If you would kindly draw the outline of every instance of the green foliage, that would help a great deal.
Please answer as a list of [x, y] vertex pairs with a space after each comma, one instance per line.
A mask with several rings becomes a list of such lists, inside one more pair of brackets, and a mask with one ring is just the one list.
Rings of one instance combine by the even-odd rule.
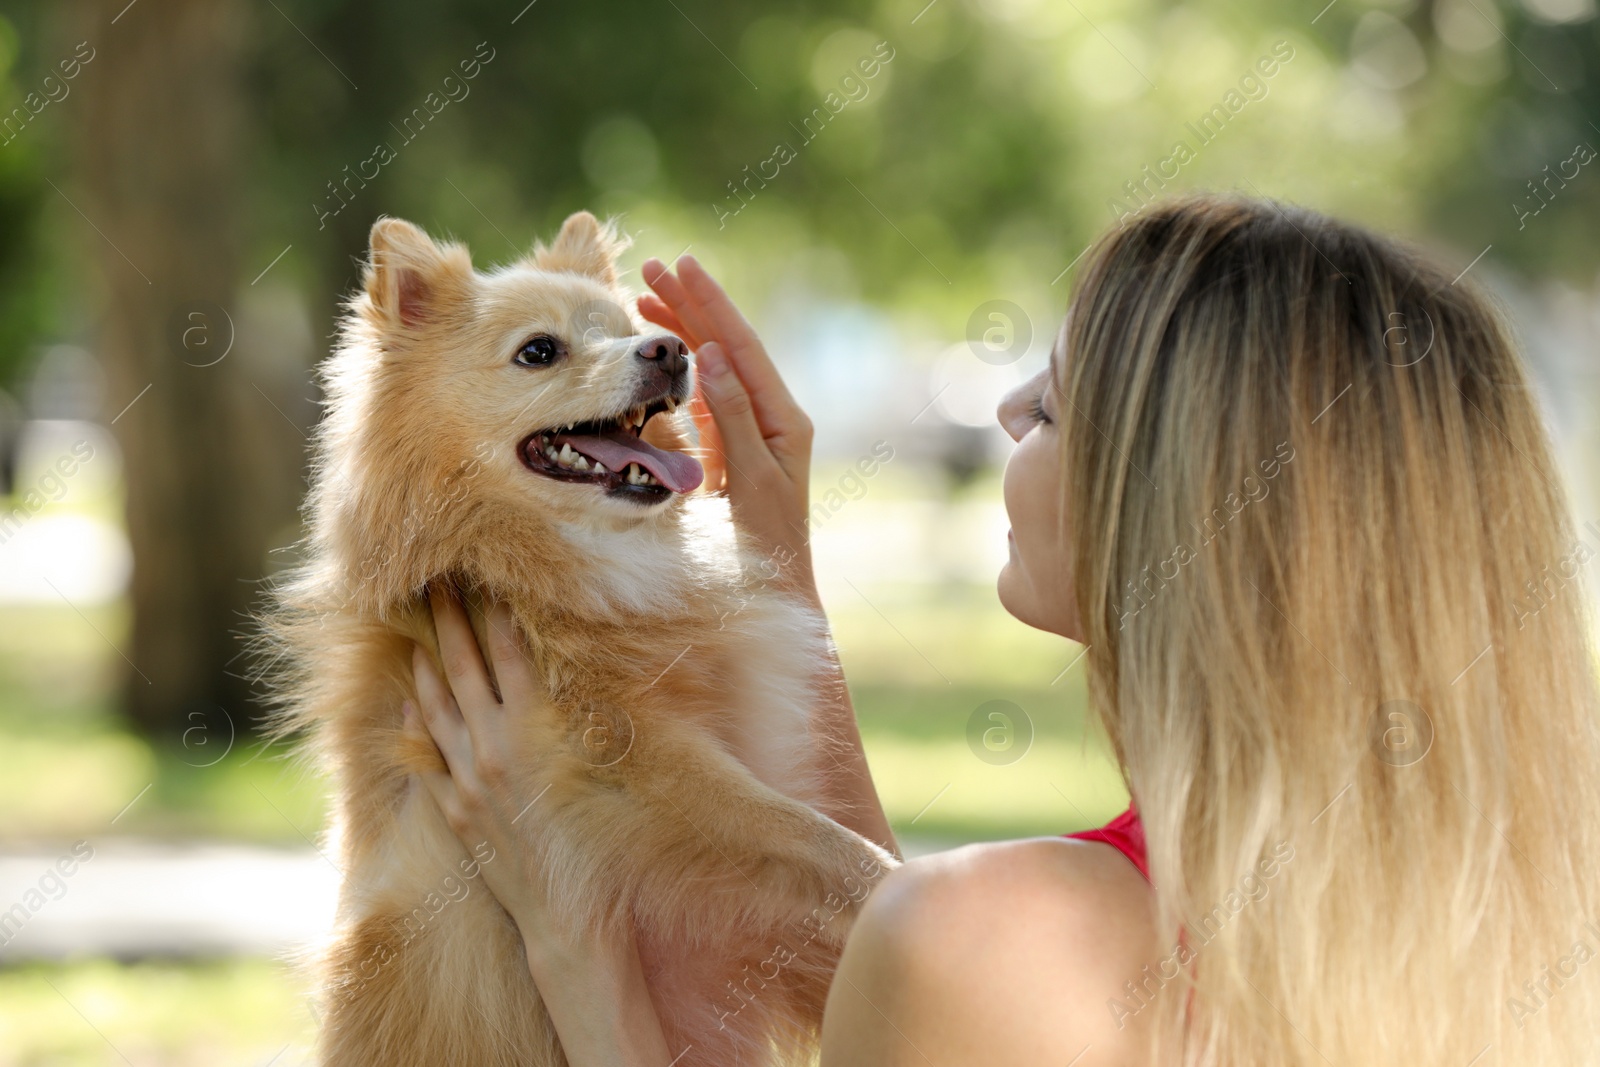
[[[325, 326], [378, 213], [400, 214], [468, 240], [485, 261], [507, 259], [580, 206], [624, 215], [644, 254], [671, 255], [690, 244], [727, 271], [737, 295], [762, 296], [810, 268], [823, 284], [925, 317], [950, 336], [979, 301], [1002, 294], [1042, 313], [1062, 306], [1065, 286], [1050, 283], [1131, 198], [1127, 189], [1278, 40], [1290, 43], [1295, 60], [1161, 191], [1205, 185], [1278, 195], [1449, 243], [1466, 260], [1486, 246], [1526, 273], [1585, 277], [1600, 261], [1583, 222], [1600, 207], [1600, 181], [1584, 170], [1531, 219], [1528, 181], [1542, 180], [1585, 140], [1600, 147], [1600, 23], [1576, 0], [1508, 4], [1343, 0], [1320, 13], [1259, 3], [1052, 4], [1036, 0], [884, 0], [868, 7], [832, 0], [757, 9], [725, 0], [594, 5], [289, 0], [243, 10], [249, 62], [243, 81], [248, 126], [249, 276], [292, 246], [277, 272], [310, 292]], [[68, 132], [83, 117], [69, 100], [45, 113], [0, 158], [0, 376], [14, 377], [29, 348], [62, 332], [93, 296], [58, 248], [84, 244], [83, 222], [42, 179], [62, 171]], [[71, 46], [46, 5], [31, 0], [0, 22], [0, 98], [13, 106]], [[867, 78], [859, 64], [888, 55]]]
[[[947, 335], [959, 331], [975, 303], [1001, 292], [1031, 307], [1061, 306], [1064, 288], [1049, 284], [1122, 205], [1138, 207], [1124, 184], [1170, 152], [1186, 127], [1280, 41], [1296, 56], [1165, 191], [1205, 184], [1284, 196], [1386, 226], [1439, 236], [1469, 257], [1491, 241], [1530, 273], [1592, 271], [1598, 258], [1574, 222], [1600, 204], [1600, 181], [1579, 180], [1540, 220], [1537, 235], [1520, 230], [1510, 203], [1542, 166], [1567, 157], [1594, 109], [1596, 20], [1542, 25], [1518, 10], [1497, 16], [1505, 36], [1467, 55], [1443, 5], [1339, 3], [1314, 23], [1304, 10], [1216, 3], [1059, 6], [1030, 0], [885, 0], [874, 7], [823, 2], [771, 10], [705, 0], [680, 5], [531, 5], [512, 25], [516, 4], [292, 4], [283, 9], [328, 55], [320, 57], [285, 17], [262, 11], [256, 98], [261, 119], [258, 253], [263, 263], [287, 243], [331, 266], [323, 275], [347, 286], [373, 216], [398, 213], [465, 238], [487, 259], [505, 259], [578, 207], [623, 213], [647, 253], [670, 256], [689, 243], [727, 268], [737, 290], [760, 295], [786, 280], [797, 256], [814, 247], [843, 252], [847, 286], [868, 299], [929, 317]], [[495, 58], [410, 142], [396, 128], [482, 41]], [[394, 146], [394, 160], [320, 231], [314, 202], [383, 142]], [[1419, 77], [1396, 86], [1394, 53], [1411, 40], [1422, 57]], [[1559, 69], [1564, 92], [1549, 92], [1525, 54]], [[875, 51], [893, 56], [869, 79], [856, 66]], [[808, 126], [833, 91], [845, 103], [835, 116]]]

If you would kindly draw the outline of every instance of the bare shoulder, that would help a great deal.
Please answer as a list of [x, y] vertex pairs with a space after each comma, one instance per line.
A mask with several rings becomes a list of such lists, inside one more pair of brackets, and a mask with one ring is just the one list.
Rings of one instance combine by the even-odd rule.
[[984, 1062], [992, 1067], [1055, 1062], [1091, 1067], [1139, 1063], [1145, 1037], [1142, 1026], [1117, 1019], [1109, 1004], [1145, 966], [1158, 959], [1154, 892], [1131, 862], [1108, 845], [1058, 838], [1035, 838], [965, 847], [911, 861], [885, 878], [865, 905], [850, 936], [828, 1000], [823, 1029], [823, 1067]]

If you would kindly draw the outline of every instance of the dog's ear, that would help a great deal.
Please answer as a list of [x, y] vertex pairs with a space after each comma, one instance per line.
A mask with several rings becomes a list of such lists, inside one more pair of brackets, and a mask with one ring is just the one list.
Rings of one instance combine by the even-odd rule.
[[572, 272], [590, 276], [609, 286], [615, 285], [618, 279], [615, 260], [630, 244], [629, 240], [619, 234], [613, 221], [601, 222], [589, 212], [580, 210], [567, 218], [559, 234], [550, 245], [537, 244], [527, 261], [539, 270]]
[[420, 229], [407, 221], [390, 217], [380, 217], [371, 228], [369, 256], [364, 278], [365, 288], [373, 307], [392, 323], [409, 328], [420, 327], [429, 321], [440, 301], [458, 296], [458, 291], [471, 272], [470, 259], [461, 247], [453, 244], [439, 245]]

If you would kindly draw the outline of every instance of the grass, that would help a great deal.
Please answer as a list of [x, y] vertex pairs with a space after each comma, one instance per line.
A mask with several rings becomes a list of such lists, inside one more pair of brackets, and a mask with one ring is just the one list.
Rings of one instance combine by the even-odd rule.
[[264, 1065], [283, 1052], [273, 1067], [310, 1061], [303, 1053], [314, 1038], [314, 1017], [295, 980], [283, 964], [256, 958], [175, 962], [155, 961], [125, 964], [99, 959], [58, 965], [31, 964], [0, 969], [0, 1067], [203, 1067]]
[[9, 606], [0, 616], [0, 809], [9, 816], [0, 827], [0, 839], [78, 839], [112, 832], [167, 837], [212, 837], [299, 844], [315, 834], [323, 819], [323, 783], [273, 752], [263, 756], [259, 742], [242, 737], [216, 762], [211, 752], [228, 745], [226, 736], [218, 737], [213, 750], [155, 743], [131, 731], [113, 710], [113, 688], [120, 660], [112, 646], [125, 647], [125, 612], [119, 607], [28, 606]]

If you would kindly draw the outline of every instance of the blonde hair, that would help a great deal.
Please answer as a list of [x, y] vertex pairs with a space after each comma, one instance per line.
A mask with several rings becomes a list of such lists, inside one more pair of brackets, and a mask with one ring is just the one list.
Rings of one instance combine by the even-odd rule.
[[1582, 589], [1543, 580], [1589, 558], [1574, 533], [1533, 395], [1508, 327], [1486, 297], [1412, 249], [1295, 206], [1207, 194], [1160, 203], [1100, 239], [1079, 276], [1068, 315], [1065, 357], [1057, 367], [1080, 617], [1089, 649], [1091, 703], [1106, 727], [1146, 826], [1152, 879], [1174, 952], [1111, 993], [1113, 1014], [1154, 1013], [1165, 1064], [1580, 1065], [1600, 1058], [1600, 880], [1600, 703]]

